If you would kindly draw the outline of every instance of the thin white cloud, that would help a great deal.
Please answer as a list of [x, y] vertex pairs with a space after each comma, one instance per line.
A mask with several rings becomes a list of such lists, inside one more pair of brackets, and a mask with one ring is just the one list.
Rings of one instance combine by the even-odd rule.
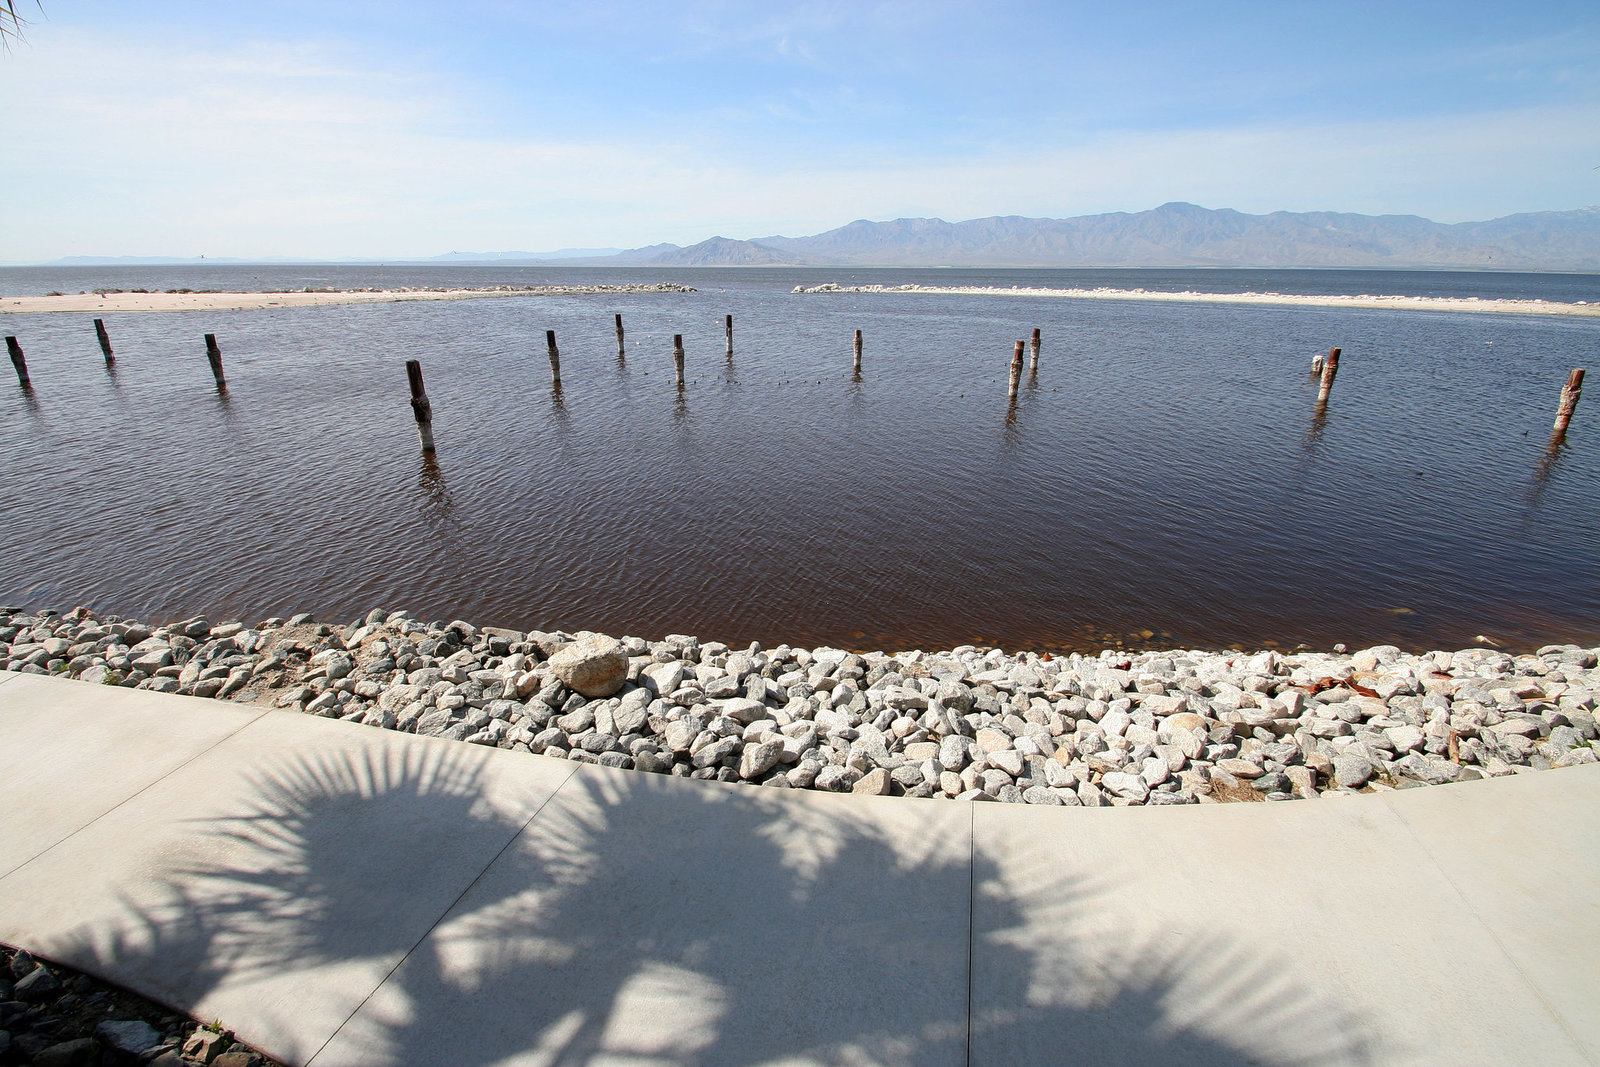
[[800, 164], [776, 165], [697, 121], [611, 142], [541, 139], [535, 121], [492, 136], [475, 105], [427, 74], [363, 63], [355, 56], [319, 47], [174, 48], [167, 54], [131, 53], [112, 42], [76, 35], [52, 45], [49, 62], [22, 54], [0, 67], [0, 94], [12, 101], [0, 181], [8, 191], [0, 261], [29, 261], [73, 254], [175, 254], [400, 257], [458, 249], [495, 250], [696, 241], [711, 236], [807, 235], [861, 217], [938, 216], [953, 220], [1000, 213], [1051, 216], [1147, 208], [1174, 198], [1255, 212], [1283, 209], [1418, 213], [1448, 221], [1600, 202], [1591, 130], [1600, 129], [1600, 105], [1583, 104], [1473, 116], [1108, 134], [1043, 144], [1024, 137], [937, 157], [832, 150]]

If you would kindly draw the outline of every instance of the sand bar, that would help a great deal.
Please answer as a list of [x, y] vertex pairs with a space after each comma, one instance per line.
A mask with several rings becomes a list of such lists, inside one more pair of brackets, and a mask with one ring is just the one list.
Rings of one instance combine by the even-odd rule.
[[158, 292], [107, 291], [43, 296], [0, 297], [0, 314], [80, 312], [107, 313], [187, 311], [226, 311], [413, 301], [455, 300], [496, 297], [590, 295], [618, 293], [684, 293], [696, 291], [691, 287], [673, 284], [624, 284], [620, 285], [492, 287], [449, 289], [408, 289], [310, 290], [268, 292]]
[[870, 293], [1048, 297], [1176, 302], [1477, 312], [1488, 313], [1600, 317], [1600, 303], [1577, 302], [1568, 303], [1535, 299], [1489, 299], [1474, 297], [1449, 298], [1396, 295], [1289, 294], [1273, 292], [1215, 293], [1188, 291], [1173, 292], [1101, 287], [1090, 289], [1054, 289], [1050, 288], [925, 286], [912, 284], [892, 286], [839, 286], [832, 283], [813, 287], [796, 287], [794, 293]]

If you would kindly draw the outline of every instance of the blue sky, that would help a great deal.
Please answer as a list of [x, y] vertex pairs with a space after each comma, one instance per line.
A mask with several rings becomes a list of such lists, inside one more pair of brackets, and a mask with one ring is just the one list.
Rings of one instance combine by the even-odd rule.
[[817, 232], [860, 218], [1048, 216], [1143, 210], [1173, 199], [1245, 211], [1322, 210], [1417, 214], [1445, 222], [1600, 204], [1600, 5], [1588, 4], [1354, 3], [869, 3], [382, 3], [142, 4], [19, 0], [27, 38], [0, 58], [0, 98], [7, 100], [0, 263], [79, 254], [396, 257], [460, 250], [537, 250]]

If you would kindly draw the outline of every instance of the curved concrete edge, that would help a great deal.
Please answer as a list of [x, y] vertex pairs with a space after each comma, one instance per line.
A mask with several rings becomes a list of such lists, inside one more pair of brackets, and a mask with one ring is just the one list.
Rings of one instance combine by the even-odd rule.
[[1600, 765], [1339, 800], [1203, 807], [1068, 809], [847, 796], [692, 782], [422, 738], [290, 713], [23, 675], [0, 678], [0, 937], [205, 1018], [223, 1018], [243, 1039], [292, 1064], [633, 1062], [1008, 1063], [1086, 1056], [1103, 1063], [1597, 1063], [1600, 1019], [1591, 992], [1600, 940]]

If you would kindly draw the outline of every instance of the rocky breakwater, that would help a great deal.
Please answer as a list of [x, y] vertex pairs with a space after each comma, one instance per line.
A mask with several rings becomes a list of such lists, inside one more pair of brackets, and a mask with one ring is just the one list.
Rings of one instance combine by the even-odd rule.
[[1562, 644], [1519, 657], [1488, 649], [1408, 654], [1384, 645], [1347, 655], [1165, 651], [1052, 657], [963, 646], [947, 652], [857, 653], [832, 648], [742, 647], [675, 634], [660, 641], [422, 622], [402, 612], [375, 611], [345, 626], [318, 624], [308, 616], [214, 625], [202, 618], [156, 626], [76, 609], [65, 614], [0, 609], [0, 668], [146, 689], [268, 705], [384, 728], [638, 771], [773, 787], [1053, 805], [1178, 804], [1304, 798], [1427, 785], [1596, 762], [1597, 650]]

